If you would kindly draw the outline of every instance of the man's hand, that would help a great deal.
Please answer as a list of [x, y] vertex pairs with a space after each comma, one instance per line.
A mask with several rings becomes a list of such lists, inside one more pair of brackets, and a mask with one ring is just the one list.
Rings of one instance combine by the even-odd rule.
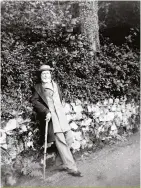
[[51, 113], [49, 113], [51, 112], [47, 113], [46, 117], [46, 121], [49, 121], [51, 118]]

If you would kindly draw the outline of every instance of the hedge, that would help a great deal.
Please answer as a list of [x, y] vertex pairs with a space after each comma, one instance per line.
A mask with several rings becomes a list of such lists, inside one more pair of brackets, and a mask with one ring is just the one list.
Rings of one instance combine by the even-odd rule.
[[[63, 34], [61, 29], [62, 35], [58, 35], [54, 32], [51, 37], [40, 38], [35, 42], [23, 41], [19, 41], [14, 44], [10, 42], [16, 39], [9, 36], [8, 33], [3, 33], [2, 38], [2, 80], [1, 84], [2, 90], [2, 119], [6, 120], [9, 119], [15, 115], [17, 111], [26, 117], [32, 114], [32, 107], [30, 100], [32, 93], [32, 87], [39, 80], [37, 76], [38, 70], [41, 64], [48, 64], [54, 67], [55, 69], [53, 77], [59, 84], [66, 102], [74, 101], [77, 98], [85, 101], [86, 100], [90, 102], [95, 103], [100, 100], [100, 101], [110, 97], [114, 97], [119, 98], [126, 95], [129, 100], [133, 97], [137, 102], [139, 98], [139, 52], [135, 51], [124, 44], [120, 48], [112, 44], [105, 43], [105, 45], [101, 47], [99, 54], [94, 54], [89, 49], [89, 47], [84, 37], [80, 35]], [[32, 38], [32, 32], [30, 34]]]

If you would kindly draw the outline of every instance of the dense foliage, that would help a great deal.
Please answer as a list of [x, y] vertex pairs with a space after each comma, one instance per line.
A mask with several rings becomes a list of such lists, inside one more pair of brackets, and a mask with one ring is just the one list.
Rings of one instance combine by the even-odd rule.
[[125, 45], [119, 48], [110, 43], [110, 45], [106, 44], [101, 48], [101, 51], [97, 57], [94, 57], [88, 49], [87, 43], [84, 42], [80, 36], [76, 36], [66, 35], [63, 40], [54, 35], [56, 44], [46, 39], [42, 39], [42, 40], [27, 46], [23, 43], [19, 43], [15, 48], [7, 52], [3, 50], [2, 57], [2, 117], [6, 117], [8, 113], [12, 114], [14, 109], [16, 112], [18, 108], [28, 114], [31, 108], [28, 108], [31, 95], [31, 89], [35, 82], [37, 82], [36, 72], [42, 63], [53, 65], [55, 69], [54, 75], [61, 87], [64, 97], [67, 102], [77, 98], [94, 102], [110, 97], [120, 97], [126, 95], [129, 97], [138, 99], [139, 91], [139, 54], [130, 49]]
[[[55, 68], [54, 77], [60, 85], [65, 99], [67, 101], [71, 101], [77, 98], [95, 103], [97, 101], [110, 97], [120, 97], [125, 95], [129, 98], [139, 99], [139, 53], [135, 50], [129, 47], [133, 40], [133, 33], [126, 38], [127, 43], [126, 43], [119, 47], [109, 43], [105, 40], [100, 52], [97, 56], [90, 51], [89, 46], [84, 36], [71, 32], [67, 32], [65, 27], [63, 26], [62, 19], [65, 23], [70, 17], [67, 11], [70, 7], [68, 4], [65, 8], [65, 14], [61, 11], [57, 14], [56, 10], [51, 2], [43, 2], [43, 4], [38, 2], [21, 2], [17, 3], [11, 2], [5, 2], [2, 7], [2, 78], [2, 119], [8, 119], [21, 113], [25, 117], [31, 116], [32, 112], [32, 106], [30, 103], [30, 98], [32, 94], [32, 86], [38, 81], [37, 76], [37, 70], [41, 64], [49, 64]], [[50, 14], [45, 14], [49, 7], [51, 12]], [[42, 9], [46, 3], [44, 15]], [[56, 19], [60, 20], [56, 24]], [[51, 23], [55, 23], [54, 27]], [[51, 21], [48, 20], [52, 17]]]

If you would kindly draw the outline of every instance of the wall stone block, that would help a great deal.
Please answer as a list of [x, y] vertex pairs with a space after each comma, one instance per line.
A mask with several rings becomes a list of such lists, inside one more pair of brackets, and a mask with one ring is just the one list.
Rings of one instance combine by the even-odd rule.
[[78, 128], [77, 124], [74, 122], [72, 122], [71, 121], [70, 126], [72, 129], [73, 130], [77, 130]]
[[68, 103], [65, 103], [64, 110], [66, 114], [68, 114], [72, 112], [73, 110], [72, 106]]
[[73, 137], [74, 135], [75, 140], [80, 141], [83, 139], [82, 134], [79, 130], [79, 132], [76, 132], [72, 131]]
[[73, 144], [71, 146], [72, 150], [73, 148], [73, 153], [75, 153], [75, 152], [80, 150], [81, 145], [79, 141], [75, 140], [74, 140]]
[[115, 112], [115, 117], [119, 117], [120, 119], [120, 121], [122, 121], [122, 117], [123, 117], [121, 110], [120, 112]]
[[10, 131], [16, 128], [17, 128], [17, 123], [16, 119], [10, 119], [7, 123], [4, 129], [6, 131]]
[[108, 102], [109, 100], [109, 104], [113, 104], [113, 99], [111, 98], [109, 98]]
[[118, 104], [119, 103], [119, 99], [117, 97], [114, 101], [115, 104]]
[[81, 122], [81, 126], [90, 126], [91, 122], [92, 124], [92, 119], [90, 118], [86, 119], [85, 119]]
[[87, 147], [87, 141], [84, 139], [80, 141], [81, 148], [83, 149]]
[[114, 104], [113, 106], [112, 104], [111, 111], [114, 112], [117, 110], [117, 106]]

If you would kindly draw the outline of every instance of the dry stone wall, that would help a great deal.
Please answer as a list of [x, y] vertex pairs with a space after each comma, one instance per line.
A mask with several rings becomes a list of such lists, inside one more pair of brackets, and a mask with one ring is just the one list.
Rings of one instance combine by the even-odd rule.
[[[72, 103], [64, 103], [64, 109], [74, 137], [74, 143], [72, 144], [73, 152], [79, 151], [81, 149], [92, 148], [97, 140], [107, 141], [113, 138], [121, 139], [121, 136], [129, 132], [133, 132], [134, 130], [138, 130], [139, 126], [139, 106], [133, 101], [127, 102], [126, 97], [121, 99], [113, 99], [111, 98], [95, 104], [90, 104], [86, 102], [78, 100]], [[7, 123], [3, 131], [1, 128], [1, 136], [0, 141], [2, 146], [9, 151], [12, 158], [15, 158], [17, 154], [26, 149], [30, 147], [34, 149], [34, 144], [33, 143], [35, 140], [34, 134], [36, 134], [37, 128], [32, 132], [30, 124], [30, 119], [23, 120], [21, 116], [16, 119], [10, 119]], [[16, 135], [11, 131], [18, 127], [19, 128], [18, 135]], [[21, 140], [17, 141], [16, 138], [20, 137], [20, 135], [25, 135]], [[50, 145], [47, 146], [50, 147]]]
[[131, 132], [139, 128], [139, 105], [135, 104], [134, 100], [133, 100], [129, 103], [126, 98], [126, 97], [119, 100], [120, 99], [113, 99], [111, 98], [102, 102], [98, 102], [97, 104], [88, 104], [87, 102], [83, 103], [82, 102], [78, 100], [74, 103], [69, 103], [71, 104], [66, 103], [64, 107], [65, 111], [66, 111], [66, 115], [70, 125], [74, 136], [74, 142], [72, 146], [74, 152], [85, 148], [91, 148], [98, 138], [99, 139], [104, 141], [114, 138], [120, 139], [122, 135], [126, 133], [127, 132]]

